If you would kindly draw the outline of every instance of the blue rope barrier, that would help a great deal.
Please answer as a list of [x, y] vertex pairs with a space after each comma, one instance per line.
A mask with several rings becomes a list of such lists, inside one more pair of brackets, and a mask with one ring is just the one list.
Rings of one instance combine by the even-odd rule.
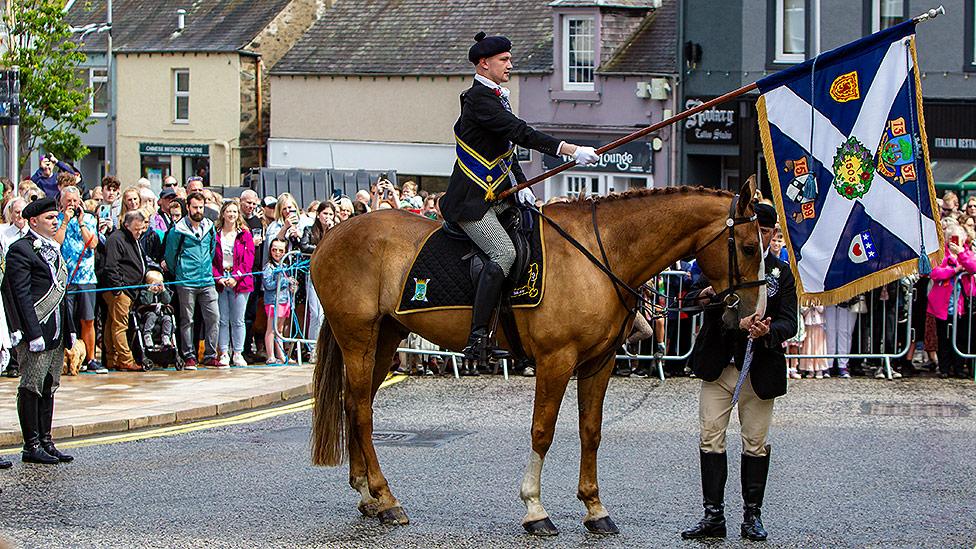
[[[66, 293], [68, 294], [75, 294], [92, 293], [109, 292], [149, 288], [149, 284], [101, 288], [73, 290]], [[309, 265], [309, 260], [303, 260], [293, 265], [274, 269], [272, 273], [287, 272], [307, 272]], [[162, 285], [167, 286], [185, 285], [203, 282], [214, 282], [218, 277], [204, 277], [202, 278], [163, 282]], [[245, 273], [236, 276], [243, 276], [264, 275], [264, 270]]]

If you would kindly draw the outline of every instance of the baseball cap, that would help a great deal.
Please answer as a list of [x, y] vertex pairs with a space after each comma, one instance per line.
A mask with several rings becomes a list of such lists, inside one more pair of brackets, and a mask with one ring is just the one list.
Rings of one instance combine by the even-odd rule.
[[271, 196], [267, 196], [262, 200], [261, 205], [264, 207], [275, 207], [277, 203], [277, 198]]
[[167, 187], [162, 189], [159, 195], [159, 199], [175, 197], [176, 193], [174, 189], [170, 187]]

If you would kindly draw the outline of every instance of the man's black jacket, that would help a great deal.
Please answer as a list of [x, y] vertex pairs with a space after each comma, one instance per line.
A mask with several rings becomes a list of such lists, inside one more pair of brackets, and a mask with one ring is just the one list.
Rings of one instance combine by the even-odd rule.
[[[66, 348], [71, 345], [70, 337], [75, 331], [71, 313], [63, 298], [58, 306], [58, 311], [50, 315], [46, 322], [40, 322], [34, 305], [47, 293], [54, 283], [49, 265], [39, 254], [34, 245], [38, 238], [30, 232], [12, 244], [6, 256], [3, 287], [8, 325], [11, 332], [21, 331], [23, 341], [27, 343], [43, 336], [46, 351], [56, 348], [61, 341]], [[60, 254], [60, 250], [56, 250], [56, 261], [65, 262]]]
[[[513, 144], [558, 157], [559, 140], [534, 129], [505, 108], [501, 99], [493, 89], [475, 81], [472, 87], [460, 95], [461, 113], [454, 127], [459, 152], [446, 194], [439, 200], [439, 207], [444, 218], [451, 222], [480, 220], [490, 206], [488, 199], [511, 187], [505, 162], [509, 162], [516, 181], [523, 183], [526, 179], [512, 150]], [[483, 177], [479, 170], [492, 172]], [[493, 170], [488, 165], [495, 166]]]
[[[784, 395], [787, 389], [786, 372], [786, 361], [782, 343], [797, 334], [798, 324], [797, 295], [793, 276], [788, 265], [768, 253], [765, 259], [767, 285], [759, 291], [767, 291], [767, 303], [764, 317], [771, 319], [769, 333], [753, 342], [753, 358], [750, 371], [752, 385], [758, 397], [764, 400]], [[741, 369], [749, 332], [740, 329], [726, 330], [723, 324], [721, 306], [707, 310], [690, 359], [690, 365], [696, 375], [707, 382], [716, 380], [734, 357], [736, 368]], [[707, 279], [703, 275], [696, 286], [709, 286]], [[691, 291], [686, 299], [697, 298], [698, 291]]]

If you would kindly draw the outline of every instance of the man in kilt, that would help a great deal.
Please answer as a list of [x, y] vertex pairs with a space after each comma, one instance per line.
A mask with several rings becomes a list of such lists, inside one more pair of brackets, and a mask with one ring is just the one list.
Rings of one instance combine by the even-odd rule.
[[24, 440], [22, 461], [26, 463], [54, 464], [72, 461], [72, 457], [60, 452], [55, 446], [51, 435], [55, 393], [58, 387], [66, 348], [74, 345], [76, 334], [70, 311], [65, 303], [68, 268], [61, 255], [59, 243], [53, 240], [58, 224], [57, 204], [54, 200], [45, 198], [33, 202], [24, 208], [23, 217], [28, 220], [29, 231], [11, 245], [6, 257], [6, 269], [2, 288], [11, 307], [7, 310], [20, 367], [21, 374], [17, 400], [17, 409]]

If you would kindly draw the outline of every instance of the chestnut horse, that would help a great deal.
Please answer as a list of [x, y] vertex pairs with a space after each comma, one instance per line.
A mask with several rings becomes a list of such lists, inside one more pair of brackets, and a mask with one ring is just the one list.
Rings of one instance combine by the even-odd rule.
[[[350, 485], [362, 495], [358, 510], [369, 516], [378, 515], [384, 523], [405, 524], [409, 521], [382, 472], [372, 440], [373, 425], [372, 402], [400, 341], [411, 331], [447, 349], [461, 349], [468, 339], [470, 309], [432, 311], [396, 315], [403, 285], [419, 247], [439, 223], [403, 211], [380, 211], [345, 221], [329, 231], [311, 258], [311, 273], [327, 320], [319, 334], [313, 384], [315, 399], [313, 417], [312, 460], [315, 465], [339, 465], [348, 452]], [[516, 309], [515, 318], [525, 350], [536, 362], [536, 384], [531, 433], [532, 449], [519, 494], [528, 509], [522, 524], [532, 534], [551, 535], [558, 533], [542, 504], [540, 481], [545, 456], [551, 445], [560, 404], [571, 376], [577, 372], [581, 462], [577, 497], [586, 505], [585, 526], [597, 534], [618, 532], [600, 500], [597, 479], [597, 452], [601, 437], [602, 409], [616, 351], [629, 328], [636, 299], [624, 289], [619, 292], [608, 275], [542, 220], [547, 257], [544, 301], [534, 309]], [[727, 192], [701, 188], [677, 187], [645, 189], [545, 207], [544, 212], [595, 257], [602, 257], [593, 222], [595, 216], [608, 265], [617, 278], [635, 288], [679, 259], [696, 255], [700, 268], [720, 294], [732, 283], [734, 292], [725, 292], [729, 304], [722, 318], [729, 327], [755, 311], [759, 297], [755, 281], [761, 265], [759, 236], [751, 205], [755, 184], [751, 179], [742, 190], [743, 200]]]

